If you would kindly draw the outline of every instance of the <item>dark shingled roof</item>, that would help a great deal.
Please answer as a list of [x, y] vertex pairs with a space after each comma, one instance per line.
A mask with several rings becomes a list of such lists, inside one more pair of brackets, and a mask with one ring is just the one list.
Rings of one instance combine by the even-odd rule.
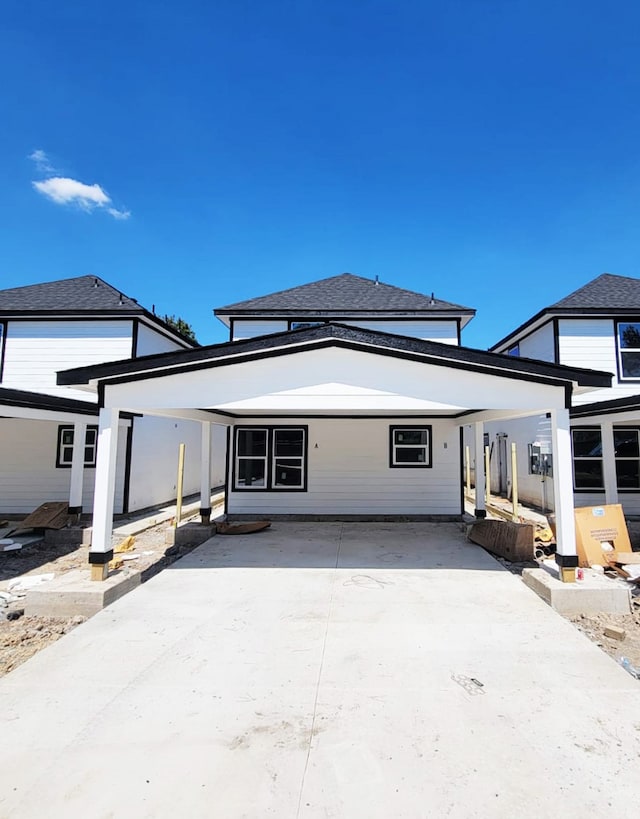
[[336, 276], [218, 308], [214, 311], [215, 315], [267, 311], [273, 313], [312, 312], [316, 313], [329, 312], [348, 314], [356, 312], [401, 312], [412, 313], [454, 311], [475, 314], [474, 310], [425, 295], [348, 273]]
[[640, 279], [633, 278], [604, 273], [585, 285], [549, 307], [548, 309], [561, 308], [583, 308], [640, 309]]
[[87, 275], [9, 289], [0, 290], [0, 313], [11, 312], [55, 311], [66, 312], [99, 311], [116, 311], [124, 313], [140, 313], [145, 312], [135, 300], [129, 298], [98, 277]]

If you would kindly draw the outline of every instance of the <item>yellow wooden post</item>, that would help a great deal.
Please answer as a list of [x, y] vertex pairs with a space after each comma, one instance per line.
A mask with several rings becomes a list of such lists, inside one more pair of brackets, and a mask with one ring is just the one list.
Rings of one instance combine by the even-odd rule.
[[184, 467], [185, 453], [185, 444], [181, 443], [179, 446], [178, 471], [177, 476], [177, 488], [176, 509], [176, 513], [174, 521], [174, 529], [178, 526], [181, 518], [182, 510], [183, 488]]
[[485, 447], [485, 478], [486, 484], [485, 488], [486, 504], [488, 508], [490, 502], [491, 490], [490, 485], [491, 481], [490, 466], [490, 448], [487, 444]]
[[466, 497], [469, 498], [471, 493], [471, 477], [470, 472], [471, 468], [470, 461], [470, 448], [468, 444], [465, 448], [465, 475]]
[[512, 484], [512, 519], [515, 523], [519, 521], [518, 494], [518, 484], [517, 461], [517, 451], [516, 442], [511, 442], [511, 462]]

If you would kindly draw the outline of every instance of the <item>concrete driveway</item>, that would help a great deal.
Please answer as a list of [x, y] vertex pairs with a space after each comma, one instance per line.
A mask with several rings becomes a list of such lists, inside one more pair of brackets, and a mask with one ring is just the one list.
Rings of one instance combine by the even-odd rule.
[[246, 537], [217, 537], [83, 625], [0, 681], [0, 817], [133, 817], [223, 817], [329, 817], [394, 819], [398, 817], [483, 817], [628, 816], [637, 800], [640, 733], [640, 685], [482, 550], [466, 542], [457, 524], [278, 523], [268, 532]]

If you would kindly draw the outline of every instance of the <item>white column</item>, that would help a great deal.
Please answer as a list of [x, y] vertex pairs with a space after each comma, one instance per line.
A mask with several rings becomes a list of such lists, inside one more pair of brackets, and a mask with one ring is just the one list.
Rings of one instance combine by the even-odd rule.
[[208, 421], [201, 424], [201, 467], [200, 492], [201, 496], [200, 505], [200, 514], [202, 523], [209, 523], [211, 514], [211, 425]]
[[113, 514], [115, 487], [119, 409], [104, 408], [100, 410], [93, 513], [93, 527], [89, 557], [89, 561], [95, 569], [103, 568], [102, 578], [97, 577], [98, 572], [92, 573], [94, 579], [105, 579], [107, 574], [106, 565], [113, 556], [111, 543], [113, 523]]
[[575, 569], [577, 562], [573, 493], [573, 476], [570, 433], [569, 409], [564, 409], [551, 410], [551, 424], [554, 478], [553, 482], [556, 525], [556, 535], [557, 547], [556, 560], [560, 567], [562, 576], [566, 571], [568, 576], [561, 579], [568, 579], [572, 572], [575, 580]]
[[617, 476], [616, 472], [615, 453], [613, 430], [613, 422], [610, 420], [606, 420], [601, 423], [601, 433], [603, 464], [603, 473], [605, 493], [605, 500], [606, 504], [618, 504]]
[[476, 503], [475, 514], [476, 518], [486, 518], [485, 488], [486, 484], [485, 479], [484, 454], [484, 425], [481, 421], [474, 424], [475, 444], [475, 495]]
[[84, 421], [79, 421], [74, 424], [74, 431], [69, 498], [69, 514], [79, 516], [82, 511], [82, 498], [84, 463], [84, 455], [87, 423]]

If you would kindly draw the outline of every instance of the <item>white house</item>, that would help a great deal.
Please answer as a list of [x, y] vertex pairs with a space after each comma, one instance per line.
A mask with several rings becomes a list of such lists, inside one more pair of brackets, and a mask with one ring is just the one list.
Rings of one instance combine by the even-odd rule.
[[[195, 348], [192, 342], [134, 301], [96, 276], [83, 276], [0, 291], [0, 514], [26, 514], [45, 501], [69, 501], [72, 512], [89, 511], [93, 504], [99, 409], [96, 395], [56, 385], [57, 370]], [[121, 415], [114, 490], [114, 512], [128, 512], [175, 499], [177, 453], [180, 442], [187, 443], [185, 484], [187, 493], [200, 488], [200, 426], [193, 423], [128, 413]], [[213, 487], [224, 480], [220, 470], [212, 475]], [[218, 437], [226, 433], [219, 428]]]
[[[112, 503], [120, 435], [119, 421], [123, 414], [154, 413], [201, 422], [203, 433], [202, 474], [209, 475], [207, 431], [212, 421], [229, 426], [226, 477], [226, 506], [229, 517], [288, 516], [343, 518], [459, 518], [462, 514], [462, 426], [472, 423], [481, 447], [486, 421], [549, 413], [557, 471], [565, 480], [556, 484], [560, 564], [576, 566], [571, 489], [571, 471], [568, 409], [572, 395], [611, 385], [607, 373], [459, 347], [460, 327], [474, 315], [470, 309], [348, 274], [216, 310], [216, 314], [230, 325], [231, 342], [217, 345], [71, 369], [58, 374], [58, 384], [99, 395], [101, 407], [93, 539], [89, 561], [102, 566], [110, 559]], [[477, 514], [484, 515], [481, 491]]]
[[[573, 394], [571, 409], [573, 468], [572, 484], [577, 506], [587, 506], [621, 502], [627, 515], [640, 515], [640, 351], [640, 279], [603, 274], [556, 303], [543, 309], [491, 347], [491, 351], [518, 357], [545, 361], [573, 367], [593, 367], [612, 374], [611, 386], [591, 394]], [[511, 479], [507, 447], [510, 442], [517, 443], [519, 496], [522, 500], [547, 509], [554, 509], [555, 466], [551, 453], [550, 420], [544, 415], [514, 422], [486, 425], [492, 454], [492, 486], [495, 491], [509, 492]]]

